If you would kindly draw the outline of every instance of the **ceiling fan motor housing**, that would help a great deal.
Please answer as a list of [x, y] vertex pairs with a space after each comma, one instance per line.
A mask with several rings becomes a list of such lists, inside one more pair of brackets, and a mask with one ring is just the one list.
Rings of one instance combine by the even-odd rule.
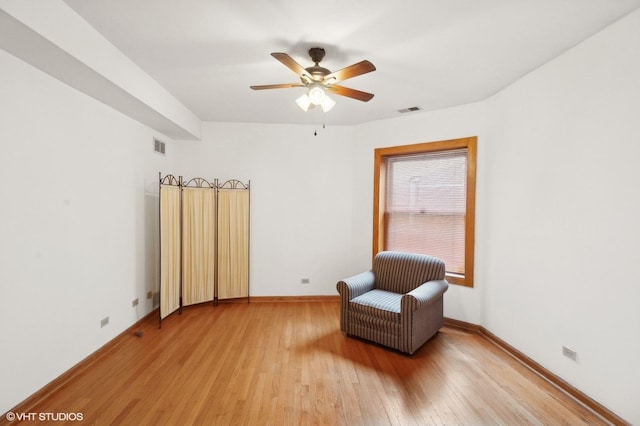
[[319, 62], [324, 58], [325, 54], [325, 50], [323, 48], [315, 47], [308, 50], [311, 58], [315, 65], [304, 69], [310, 74], [314, 81], [319, 82], [323, 81], [325, 76], [331, 73], [331, 71], [323, 67], [319, 66]]
[[316, 65], [320, 62], [321, 62], [325, 55], [325, 51], [323, 48], [317, 47], [313, 47], [315, 48], [310, 48], [308, 52], [312, 60]]

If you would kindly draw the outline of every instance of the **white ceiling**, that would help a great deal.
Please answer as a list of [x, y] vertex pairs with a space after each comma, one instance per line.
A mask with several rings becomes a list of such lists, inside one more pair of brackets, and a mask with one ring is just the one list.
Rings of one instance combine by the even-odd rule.
[[[435, 110], [485, 99], [640, 6], [640, 0], [330, 0], [309, 3], [291, 0], [89, 0], [64, 0], [67, 4], [199, 117], [207, 121], [290, 123], [324, 122], [336, 125], [348, 125], [397, 116], [397, 109], [419, 106], [425, 110]], [[326, 56], [321, 65], [333, 71], [366, 59], [375, 64], [377, 71], [342, 82], [344, 86], [374, 93], [375, 97], [367, 103], [335, 95], [336, 107], [325, 115], [318, 109], [303, 113], [293, 101], [305, 90], [301, 88], [255, 91], [248, 88], [253, 85], [300, 82], [294, 73], [270, 56], [270, 52], [286, 52], [305, 67], [313, 65], [306, 51], [315, 45], [326, 49]]]

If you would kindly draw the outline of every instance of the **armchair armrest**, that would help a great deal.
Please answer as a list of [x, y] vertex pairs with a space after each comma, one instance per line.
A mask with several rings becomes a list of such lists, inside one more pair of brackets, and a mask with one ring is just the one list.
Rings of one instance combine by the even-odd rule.
[[338, 292], [342, 298], [346, 298], [346, 300], [350, 300], [362, 294], [375, 288], [375, 274], [371, 271], [367, 271], [344, 279], [338, 282], [337, 287]]
[[402, 297], [401, 306], [407, 306], [406, 302], [408, 301], [412, 311], [414, 311], [422, 307], [427, 305], [433, 301], [438, 299], [448, 288], [448, 282], [445, 280], [431, 280], [419, 286]]

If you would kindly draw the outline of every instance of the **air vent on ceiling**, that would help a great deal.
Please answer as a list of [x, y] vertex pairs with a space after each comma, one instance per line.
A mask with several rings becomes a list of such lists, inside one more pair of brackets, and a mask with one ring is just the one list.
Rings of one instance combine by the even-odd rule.
[[422, 108], [418, 106], [412, 106], [414, 107], [402, 108], [404, 109], [399, 109], [398, 112], [403, 113], [413, 112], [422, 110]]
[[165, 150], [166, 144], [158, 139], [154, 138], [154, 151], [163, 155], [165, 154]]

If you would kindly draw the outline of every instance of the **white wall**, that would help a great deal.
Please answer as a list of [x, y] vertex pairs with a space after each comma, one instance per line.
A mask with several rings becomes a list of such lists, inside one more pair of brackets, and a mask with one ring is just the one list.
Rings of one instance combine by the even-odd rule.
[[[337, 295], [336, 284], [338, 280], [359, 271], [351, 261], [352, 245], [351, 224], [352, 216], [353, 130], [349, 127], [318, 127], [314, 137], [315, 126], [223, 123], [205, 123], [202, 128], [203, 142], [183, 141], [180, 146], [181, 160], [176, 175], [181, 174], [186, 178], [201, 177], [210, 179], [251, 181], [251, 208], [250, 295], [255, 296], [306, 295]], [[301, 285], [301, 278], [309, 278], [310, 284]]]
[[[640, 119], [640, 10], [632, 14], [506, 89], [487, 102], [488, 128], [485, 150], [486, 168], [483, 173], [486, 223], [483, 286], [485, 290], [485, 327], [538, 362], [634, 424], [640, 424], [638, 397], [640, 393], [640, 309], [640, 244], [640, 193], [636, 187], [640, 179]], [[578, 352], [577, 363], [562, 356], [563, 344]]]
[[[145, 293], [155, 285], [154, 235], [148, 232], [157, 221], [157, 199], [152, 193], [157, 187], [157, 172], [170, 167], [174, 147], [171, 141], [0, 50], [0, 147], [0, 200], [0, 335], [2, 339], [0, 358], [0, 412], [4, 412], [20, 402], [113, 338], [151, 310], [151, 302], [145, 299]], [[152, 152], [154, 135], [168, 141], [168, 157], [163, 157]], [[110, 316], [110, 325], [100, 328], [100, 319]], [[132, 299], [140, 298], [140, 306], [132, 308]], [[151, 191], [144, 191], [146, 181]]]

